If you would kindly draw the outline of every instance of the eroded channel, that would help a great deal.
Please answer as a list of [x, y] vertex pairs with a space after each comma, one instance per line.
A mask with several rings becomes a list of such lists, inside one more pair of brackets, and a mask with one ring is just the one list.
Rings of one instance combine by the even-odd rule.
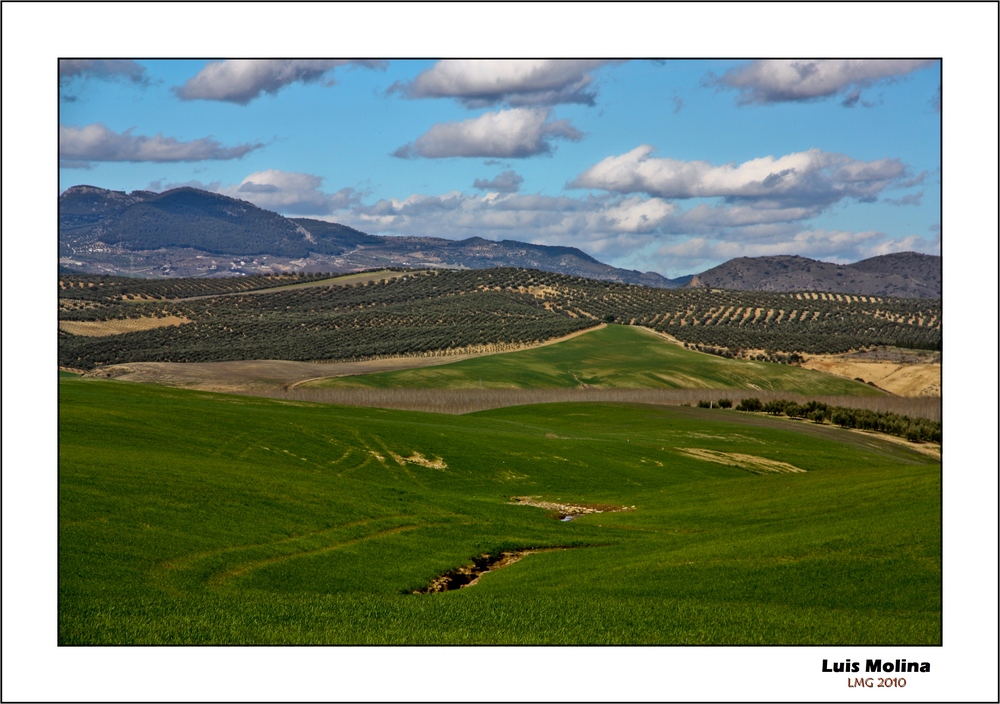
[[[426, 587], [413, 591], [414, 595], [449, 591], [475, 585], [483, 575], [514, 564], [530, 554], [572, 549], [585, 546], [572, 546], [537, 548], [528, 548], [517, 550], [508, 550], [492, 553], [484, 553], [472, 558], [472, 563], [455, 568], [435, 578]], [[565, 522], [582, 515], [629, 511], [634, 511], [636, 506], [621, 506], [606, 504], [574, 504], [544, 501], [535, 496], [511, 497], [511, 504], [529, 506], [548, 510], [553, 518]]]
[[432, 580], [428, 586], [413, 592], [415, 594], [423, 594], [443, 592], [475, 585], [483, 575], [514, 564], [530, 554], [570, 549], [569, 547], [554, 547], [550, 548], [534, 548], [519, 550], [504, 551], [497, 553], [485, 553], [473, 558], [473, 564], [459, 567], [449, 571]]

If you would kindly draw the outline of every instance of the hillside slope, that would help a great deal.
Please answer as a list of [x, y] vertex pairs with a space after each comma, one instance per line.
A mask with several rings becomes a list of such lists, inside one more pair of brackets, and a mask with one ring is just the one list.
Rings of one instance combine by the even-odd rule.
[[[87, 370], [100, 365], [145, 361], [186, 362], [275, 359], [306, 361], [371, 359], [376, 357], [448, 353], [501, 344], [529, 344], [562, 336], [609, 321], [653, 328], [695, 347], [725, 355], [795, 361], [779, 353], [832, 354], [881, 345], [926, 349], [940, 349], [942, 316], [940, 300], [823, 294], [677, 289], [668, 290], [603, 282], [523, 269], [500, 268], [468, 271], [424, 271], [341, 285], [337, 279], [315, 280], [306, 285], [164, 301], [177, 285], [205, 281], [145, 281], [141, 291], [120, 287], [100, 277], [67, 276], [60, 280], [66, 297], [60, 298], [60, 365]], [[178, 322], [126, 334], [84, 338], [65, 328], [65, 322], [105, 322], [142, 318]], [[281, 283], [274, 278], [260, 280], [261, 285]]]
[[[941, 639], [940, 463], [891, 441], [838, 428], [715, 410], [614, 404], [563, 404], [512, 408], [461, 416], [290, 403], [115, 382], [70, 379], [59, 382], [59, 644], [586, 644], [935, 644]], [[482, 555], [533, 548], [571, 548], [531, 554], [458, 592], [415, 594], [440, 576]], [[538, 502], [628, 510], [578, 516], [567, 523]]]
[[725, 358], [689, 350], [667, 341], [648, 330], [631, 326], [611, 325], [550, 346], [475, 358], [442, 366], [327, 379], [305, 385], [324, 387], [425, 388], [713, 388], [780, 390], [806, 394], [880, 395], [879, 391], [862, 383], [794, 366]]
[[911, 252], [903, 252], [875, 257], [847, 265], [840, 265], [797, 256], [743, 257], [733, 259], [697, 275], [687, 286], [768, 291], [821, 291], [852, 294], [925, 298], [941, 298], [941, 257]]

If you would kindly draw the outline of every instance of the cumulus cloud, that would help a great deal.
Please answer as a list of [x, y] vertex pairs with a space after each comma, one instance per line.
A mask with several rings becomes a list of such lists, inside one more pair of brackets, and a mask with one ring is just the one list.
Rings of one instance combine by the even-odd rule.
[[457, 122], [438, 123], [413, 142], [397, 149], [393, 155], [402, 158], [490, 157], [495, 158], [522, 158], [534, 155], [549, 153], [553, 150], [551, 143], [552, 139], [561, 138], [576, 141], [582, 138], [582, 133], [575, 129], [568, 120], [549, 120], [550, 110], [534, 108], [514, 108], [495, 112], [488, 112], [476, 118]]
[[549, 106], [562, 103], [595, 104], [595, 94], [591, 88], [593, 81], [592, 71], [612, 62], [607, 60], [547, 60], [443, 60], [421, 73], [411, 82], [394, 84], [388, 92], [397, 92], [409, 98], [455, 98], [469, 108], [479, 108], [504, 103], [513, 106]]
[[861, 89], [935, 65], [937, 60], [758, 60], [725, 72], [720, 78], [710, 73], [704, 82], [720, 89], [736, 89], [739, 93], [737, 100], [739, 104], [763, 104], [823, 99], [849, 91], [844, 104], [851, 107], [859, 101]]
[[[237, 184], [167, 184], [165, 188], [190, 185], [244, 200], [288, 216], [308, 216], [340, 223], [374, 234], [463, 239], [473, 237], [575, 247], [611, 265], [657, 271], [669, 277], [698, 272], [734, 257], [793, 254], [844, 263], [891, 252], [912, 250], [933, 254], [940, 253], [940, 232], [894, 238], [882, 232], [814, 229], [805, 221], [819, 212], [812, 207], [760, 207], [740, 201], [699, 204], [686, 209], [666, 199], [642, 194], [610, 194], [577, 197], [501, 192], [493, 187], [488, 193], [472, 195], [457, 191], [434, 195], [414, 194], [404, 198], [385, 198], [366, 204], [365, 194], [348, 187], [329, 193], [319, 176], [271, 169], [252, 173]], [[149, 190], [160, 190], [161, 182], [152, 183]]]
[[476, 179], [473, 184], [474, 188], [482, 190], [494, 191], [502, 193], [513, 193], [519, 191], [520, 187], [524, 180], [519, 174], [512, 170], [508, 170], [501, 173], [491, 180], [481, 179]]
[[823, 208], [848, 197], [870, 203], [887, 187], [901, 185], [908, 174], [907, 168], [900, 160], [889, 158], [865, 162], [840, 154], [813, 149], [778, 157], [768, 156], [737, 164], [713, 165], [708, 162], [651, 157], [656, 150], [647, 144], [621, 155], [607, 157], [577, 177], [569, 187], [596, 189], [625, 194], [644, 193], [663, 198], [719, 197], [735, 203], [746, 202], [757, 208]]
[[238, 159], [264, 145], [258, 143], [225, 147], [215, 140], [209, 137], [184, 142], [172, 137], [165, 137], [161, 134], [152, 137], [133, 134], [132, 128], [118, 134], [100, 123], [79, 127], [60, 125], [59, 148], [60, 161], [64, 165], [97, 162], [185, 162]]
[[145, 67], [131, 60], [60, 59], [59, 64], [59, 83], [63, 84], [76, 78], [93, 78], [105, 80], [121, 80], [139, 84], [145, 84], [149, 82]]
[[[297, 82], [317, 82], [338, 66], [350, 65], [371, 68], [384, 69], [388, 62], [371, 60], [338, 60], [229, 60], [210, 63], [183, 85], [175, 88], [175, 93], [183, 100], [217, 100], [245, 105], [264, 92], [274, 95], [284, 86]], [[328, 80], [326, 85], [331, 85], [333, 80]]]
[[495, 240], [510, 239], [538, 244], [572, 246], [613, 265], [657, 271], [671, 277], [705, 270], [733, 257], [794, 254], [844, 263], [891, 252], [914, 250], [932, 254], [940, 251], [940, 241], [913, 235], [896, 239], [876, 230], [858, 232], [810, 228], [800, 220], [809, 213], [796, 209], [761, 214], [739, 206], [697, 206], [686, 211], [661, 198], [637, 196], [567, 197], [489, 193], [481, 196], [454, 192], [437, 195], [412, 195], [404, 199], [382, 199], [371, 205], [359, 204], [337, 214], [335, 220], [369, 233], [461, 239], [477, 236]]
[[151, 182], [146, 190], [159, 192], [185, 187], [192, 187], [250, 202], [259, 207], [291, 217], [298, 216], [331, 216], [348, 208], [359, 207], [363, 194], [352, 188], [343, 188], [331, 193], [322, 190], [323, 178], [309, 174], [271, 169], [250, 174], [238, 184], [223, 185], [220, 181], [206, 183], [196, 180], [164, 183], [162, 179]]
[[330, 215], [350, 207], [359, 205], [362, 194], [351, 188], [343, 188], [331, 194], [322, 190], [323, 178], [314, 175], [270, 169], [249, 174], [239, 185], [213, 188], [216, 192], [253, 203], [259, 207], [289, 216], [309, 216]]
[[366, 232], [395, 235], [443, 237], [449, 239], [476, 237], [497, 240], [518, 240], [536, 244], [574, 246], [605, 261], [612, 261], [650, 243], [660, 227], [676, 212], [677, 207], [658, 199], [634, 197], [573, 198], [554, 196], [488, 193], [484, 195], [468, 195], [458, 191], [439, 195], [412, 195], [404, 199], [382, 199], [373, 204], [354, 207], [337, 215], [335, 220]]

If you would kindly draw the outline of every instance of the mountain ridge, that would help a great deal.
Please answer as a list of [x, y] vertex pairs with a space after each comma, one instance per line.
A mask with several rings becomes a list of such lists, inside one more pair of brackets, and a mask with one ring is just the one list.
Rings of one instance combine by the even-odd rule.
[[[344, 225], [307, 218], [287, 218], [244, 201], [184, 186], [157, 194], [147, 191], [121, 192], [84, 185], [69, 188], [59, 196], [60, 258], [67, 270], [90, 273], [135, 273], [135, 259], [140, 255], [139, 275], [202, 275], [260, 273], [273, 270], [346, 271], [383, 266], [412, 266], [454, 268], [525, 267], [604, 280], [666, 288], [682, 285], [656, 273], [612, 267], [573, 247], [538, 245], [512, 240], [493, 241], [478, 237], [457, 241], [430, 237], [402, 237], [370, 235]], [[218, 261], [232, 256], [239, 260], [220, 270]]]
[[158, 193], [150, 191], [116, 191], [78, 184], [59, 195], [60, 264], [64, 270], [82, 273], [151, 276], [210, 276], [297, 271], [351, 271], [389, 266], [447, 268], [519, 267], [658, 288], [699, 287], [770, 291], [810, 290], [852, 294], [936, 298], [941, 296], [940, 257], [910, 252], [882, 255], [844, 266], [793, 255], [736, 258], [698, 274], [671, 279], [656, 273], [612, 267], [574, 247], [542, 245], [507, 239], [496, 241], [475, 236], [462, 240], [428, 237], [372, 235], [342, 224], [308, 218], [288, 218], [245, 201], [191, 187], [182, 187]]
[[880, 295], [923, 298], [941, 298], [941, 257], [911, 252], [900, 252], [873, 257], [850, 264], [836, 264], [794, 255], [735, 258], [698, 274], [688, 286], [701, 287], [782, 292], [808, 290], [865, 295]]

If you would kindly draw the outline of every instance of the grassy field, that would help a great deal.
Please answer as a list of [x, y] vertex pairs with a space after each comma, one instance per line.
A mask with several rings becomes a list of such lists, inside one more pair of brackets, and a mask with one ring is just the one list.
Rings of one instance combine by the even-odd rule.
[[437, 388], [563, 388], [587, 386], [618, 388], [719, 388], [776, 390], [812, 394], [876, 395], [880, 392], [865, 384], [789, 365], [731, 359], [693, 351], [671, 343], [645, 329], [631, 326], [610, 325], [557, 344], [539, 348], [476, 358], [437, 367], [326, 379], [305, 383], [302, 387]]
[[[940, 464], [901, 445], [831, 427], [707, 409], [588, 403], [506, 408], [462, 416], [330, 406], [213, 394], [60, 376], [59, 643], [289, 643], [928, 644], [941, 642]], [[517, 563], [487, 574], [475, 586], [436, 594], [413, 594], [441, 575], [483, 554], [530, 548], [568, 548], [529, 555]], [[625, 512], [589, 514], [561, 523], [550, 510], [511, 502], [527, 495], [537, 502], [635, 507]]]

